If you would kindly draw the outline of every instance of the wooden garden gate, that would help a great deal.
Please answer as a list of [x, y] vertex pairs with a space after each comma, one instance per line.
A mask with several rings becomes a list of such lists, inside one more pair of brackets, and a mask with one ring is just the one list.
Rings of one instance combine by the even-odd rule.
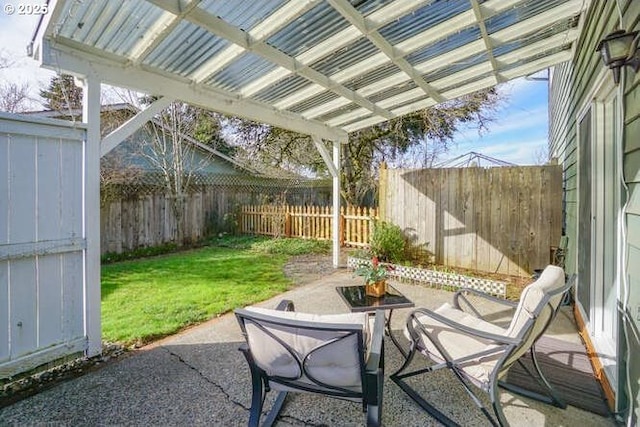
[[84, 193], [86, 129], [62, 121], [32, 118], [0, 113], [0, 379], [6, 378], [60, 358], [86, 351], [88, 343], [86, 328], [86, 314], [91, 308], [86, 302], [86, 245]]

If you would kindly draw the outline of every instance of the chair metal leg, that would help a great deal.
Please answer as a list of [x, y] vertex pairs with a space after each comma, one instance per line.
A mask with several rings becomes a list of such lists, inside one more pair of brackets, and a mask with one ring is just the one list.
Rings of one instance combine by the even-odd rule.
[[271, 427], [274, 423], [280, 412], [281, 411], [288, 393], [284, 391], [283, 392], [279, 392], [275, 402], [274, 403], [262, 426], [265, 427]]
[[[492, 404], [493, 409], [497, 419], [499, 426], [504, 427], [508, 427], [509, 424], [505, 416], [500, 402], [498, 385], [494, 381], [491, 385], [489, 392]], [[485, 414], [489, 418], [493, 425], [496, 425], [492, 418]]]
[[[250, 369], [252, 384], [252, 399], [248, 427], [259, 427], [260, 423], [260, 419], [267, 391], [263, 376], [261, 371], [255, 363], [248, 347], [241, 347], [240, 349], [248, 362]], [[262, 426], [269, 427], [273, 425], [283, 406], [288, 392], [280, 392], [277, 397]]]
[[[490, 422], [493, 426], [498, 427], [498, 425], [491, 415], [489, 411], [483, 404], [479, 397], [475, 394], [471, 388], [471, 386], [467, 384], [467, 382], [456, 366], [452, 366], [451, 370], [458, 379], [464, 388], [467, 393], [481, 411]], [[497, 393], [490, 391], [493, 406], [495, 412], [495, 402], [498, 397]], [[495, 390], [495, 388], [492, 384], [491, 390]]]
[[252, 391], [252, 399], [250, 411], [249, 424], [248, 422], [249, 427], [258, 427], [264, 401], [264, 397], [265, 393], [262, 380], [259, 374], [255, 373], [255, 368], [251, 365]]
[[375, 376], [375, 384], [369, 383], [370, 389], [365, 399], [367, 403], [366, 408], [367, 426], [374, 427], [382, 426], [382, 414], [383, 392], [384, 373], [383, 369], [378, 369], [378, 370]]
[[369, 427], [377, 427], [381, 426], [381, 405], [367, 405], [367, 412], [366, 417], [367, 415], [366, 425]]
[[535, 347], [533, 345], [531, 348], [531, 357], [535, 368], [540, 380], [542, 381], [553, 401], [552, 403], [553, 405], [563, 409], [566, 409], [567, 404], [559, 397], [555, 390], [551, 385], [543, 374], [540, 368], [535, 351]]
[[416, 347], [414, 342], [412, 342], [409, 351], [403, 364], [396, 372], [390, 375], [390, 379], [395, 383], [413, 400], [424, 410], [439, 422], [448, 427], [458, 427], [460, 426], [428, 402], [406, 383], [402, 379], [433, 371], [431, 368], [427, 368], [405, 373], [401, 373], [408, 368], [416, 352]]
[[456, 423], [428, 402], [421, 396], [416, 391], [402, 380], [414, 373], [410, 373], [400, 377], [398, 376], [391, 376], [391, 379], [413, 400], [424, 410], [439, 422], [445, 426], [450, 427], [459, 427], [459, 424]]
[[528, 374], [538, 382], [542, 386], [546, 389], [547, 395], [528, 390], [516, 385], [505, 383], [501, 381], [499, 385], [506, 390], [545, 403], [553, 405], [562, 409], [566, 409], [567, 404], [557, 393], [543, 374], [537, 359], [534, 347], [530, 349], [531, 358], [536, 374], [534, 376], [527, 367], [518, 359], [518, 362]]
[[[439, 422], [446, 426], [460, 426], [458, 424], [428, 402], [406, 383], [402, 379], [434, 371], [429, 367], [406, 373], [402, 373], [409, 365], [415, 353], [415, 349], [413, 345], [406, 360], [399, 370], [389, 377], [394, 382], [413, 400], [424, 410], [427, 412]], [[495, 402], [491, 401], [494, 407], [494, 411], [498, 416], [498, 422], [492, 417], [488, 409], [482, 403], [467, 383], [462, 375], [458, 372], [456, 367], [448, 363], [447, 366], [461, 383], [467, 393], [492, 425], [498, 427], [499, 425], [508, 426], [500, 409], [496, 412]]]

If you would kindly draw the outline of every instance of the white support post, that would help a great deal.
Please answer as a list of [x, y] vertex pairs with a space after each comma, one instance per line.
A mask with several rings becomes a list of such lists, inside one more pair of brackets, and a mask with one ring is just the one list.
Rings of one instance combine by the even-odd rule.
[[326, 146], [322, 141], [322, 138], [316, 135], [312, 135], [311, 137], [315, 145], [333, 178], [333, 189], [332, 193], [333, 197], [332, 233], [333, 253], [333, 264], [334, 268], [339, 268], [340, 250], [340, 162], [340, 141], [333, 141], [333, 160], [330, 156]]
[[340, 141], [333, 141], [333, 164], [334, 168], [337, 172], [333, 177], [333, 235], [333, 264], [334, 268], [338, 268], [340, 259], [340, 182]]
[[101, 341], [101, 311], [100, 234], [100, 145], [101, 141], [100, 128], [100, 81], [96, 75], [84, 77], [83, 84], [83, 121], [87, 127], [83, 173], [84, 177], [83, 200], [83, 236], [86, 240], [86, 249], [84, 255], [85, 270], [84, 285], [84, 330], [89, 343], [85, 354], [89, 357], [101, 354], [102, 350]]

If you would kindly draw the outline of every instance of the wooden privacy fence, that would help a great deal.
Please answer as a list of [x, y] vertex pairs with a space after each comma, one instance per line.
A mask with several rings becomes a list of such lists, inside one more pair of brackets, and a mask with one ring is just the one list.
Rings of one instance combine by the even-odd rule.
[[[332, 236], [332, 218], [333, 208], [328, 206], [300, 206], [278, 205], [246, 205], [241, 207], [240, 232], [247, 234], [254, 234], [274, 236], [312, 238], [322, 240], [330, 240]], [[372, 208], [348, 206], [340, 209], [340, 240], [342, 245], [361, 247], [368, 245], [372, 224], [372, 220], [377, 218], [377, 209]]]
[[[176, 241], [177, 222], [172, 210], [171, 198], [160, 191], [147, 195], [141, 190], [141, 194], [134, 197], [118, 197], [104, 201], [101, 210], [101, 254], [112, 252], [119, 253], [142, 247], [155, 246]], [[224, 232], [236, 232], [239, 225], [239, 207], [246, 204], [259, 203], [266, 197], [276, 198], [284, 189], [276, 187], [262, 188], [253, 188], [246, 186], [207, 186], [202, 187], [198, 192], [190, 193], [185, 199], [182, 219], [184, 244], [197, 241], [213, 233]], [[322, 188], [301, 189], [297, 192], [289, 191], [290, 203], [321, 203], [330, 198], [330, 191]]]
[[481, 168], [409, 169], [380, 169], [380, 218], [400, 226], [415, 244], [424, 245], [436, 263], [482, 271], [514, 275], [530, 275], [534, 269], [542, 268], [550, 263], [550, 247], [559, 245], [562, 229], [562, 168], [558, 165]]

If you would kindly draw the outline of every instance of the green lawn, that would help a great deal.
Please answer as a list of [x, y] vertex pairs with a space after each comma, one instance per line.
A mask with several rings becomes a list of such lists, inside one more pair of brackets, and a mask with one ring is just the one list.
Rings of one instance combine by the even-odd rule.
[[283, 266], [288, 258], [287, 254], [260, 252], [247, 245], [235, 247], [210, 247], [154, 257], [102, 265], [102, 330], [103, 340], [126, 344], [145, 343], [173, 333], [189, 325], [203, 321], [236, 308], [267, 299], [290, 288], [293, 283], [283, 275]]

